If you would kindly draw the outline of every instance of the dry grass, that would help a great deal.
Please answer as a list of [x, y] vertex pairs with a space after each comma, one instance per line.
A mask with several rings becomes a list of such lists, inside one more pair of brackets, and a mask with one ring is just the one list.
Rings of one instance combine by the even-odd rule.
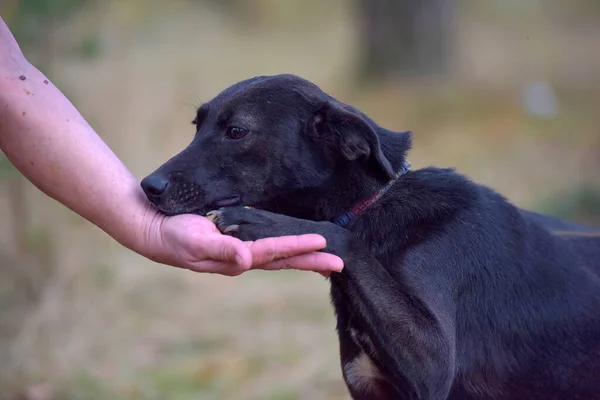
[[[191, 141], [193, 107], [233, 82], [253, 75], [292, 72], [319, 83], [324, 89], [361, 108], [392, 129], [412, 129], [415, 133], [415, 148], [410, 157], [415, 167], [431, 164], [455, 166], [478, 181], [494, 186], [522, 206], [534, 206], [538, 198], [559, 188], [597, 178], [599, 146], [598, 92], [564, 91], [559, 115], [550, 121], [525, 115], [513, 90], [475, 88], [454, 84], [432, 87], [402, 83], [357, 91], [347, 84], [355, 30], [342, 0], [311, 9], [309, 5], [294, 8], [274, 7], [272, 1], [258, 1], [253, 18], [260, 19], [262, 26], [249, 26], [247, 20], [232, 21], [203, 6], [192, 7], [180, 1], [167, 8], [149, 7], [141, 14], [133, 2], [107, 2], [105, 7], [82, 14], [60, 29], [57, 41], [65, 44], [97, 29], [101, 52], [91, 61], [65, 55], [55, 60], [51, 76], [66, 92], [107, 142], [139, 178]], [[102, 233], [29, 187], [27, 197], [33, 228], [48, 231], [58, 260], [56, 270], [48, 271], [36, 301], [18, 300], [20, 273], [45, 263], [13, 256], [10, 230], [0, 228], [2, 274], [0, 319], [6, 327], [0, 342], [0, 398], [13, 398], [11, 393], [31, 388], [30, 399], [347, 399], [339, 368], [333, 315], [328, 300], [328, 286], [319, 275], [292, 271], [272, 273], [254, 272], [233, 278], [197, 274], [156, 265], [119, 247]], [[7, 197], [3, 191], [0, 195], [0, 210], [7, 210]], [[1, 211], [2, 228], [10, 216]]]

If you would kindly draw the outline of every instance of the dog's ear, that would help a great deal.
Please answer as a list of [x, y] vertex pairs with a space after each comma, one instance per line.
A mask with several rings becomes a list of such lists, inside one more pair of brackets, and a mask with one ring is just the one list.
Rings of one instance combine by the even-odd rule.
[[373, 128], [358, 112], [332, 102], [328, 102], [314, 113], [309, 127], [310, 135], [316, 138], [333, 152], [339, 154], [348, 161], [355, 161], [371, 163], [388, 179], [393, 179], [396, 174], [388, 159], [383, 154], [378, 136]]

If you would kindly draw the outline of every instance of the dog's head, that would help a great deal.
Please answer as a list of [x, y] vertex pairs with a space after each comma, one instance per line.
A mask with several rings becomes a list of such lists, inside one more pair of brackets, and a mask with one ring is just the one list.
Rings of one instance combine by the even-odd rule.
[[396, 155], [393, 163], [382, 151], [381, 137], [374, 122], [356, 110], [330, 97], [313, 84], [292, 74], [266, 77], [256, 77], [233, 85], [199, 108], [193, 122], [196, 132], [191, 144], [143, 180], [142, 187], [148, 198], [156, 208], [167, 214], [195, 213], [203, 214], [218, 207], [241, 204], [286, 213], [281, 208], [290, 198], [309, 194], [314, 195], [328, 190], [353, 169], [363, 171], [374, 179], [385, 182], [395, 175], [395, 167], [404, 160], [404, 154], [410, 146], [410, 137], [406, 133], [399, 142], [403, 148], [395, 148]]

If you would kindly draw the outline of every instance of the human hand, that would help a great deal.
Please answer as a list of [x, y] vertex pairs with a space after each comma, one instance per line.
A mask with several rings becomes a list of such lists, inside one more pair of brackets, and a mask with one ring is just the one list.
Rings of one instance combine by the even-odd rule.
[[332, 271], [339, 272], [344, 264], [340, 258], [331, 254], [317, 251], [326, 247], [326, 241], [322, 236], [313, 234], [268, 238], [250, 242], [243, 242], [233, 237], [221, 234], [214, 224], [206, 218], [195, 215], [180, 215], [168, 217], [151, 210], [147, 214], [149, 219], [146, 230], [146, 249], [138, 252], [158, 262], [199, 272], [214, 273], [231, 276], [236, 276], [250, 269], [276, 270], [285, 269], [312, 270], [327, 277]]

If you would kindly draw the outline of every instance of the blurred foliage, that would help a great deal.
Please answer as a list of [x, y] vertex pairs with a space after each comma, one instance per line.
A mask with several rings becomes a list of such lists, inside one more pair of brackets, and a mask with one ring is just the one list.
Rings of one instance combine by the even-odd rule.
[[359, 56], [357, 63], [357, 80], [362, 83], [385, 80], [401, 77], [430, 77], [442, 75], [448, 71], [454, 37], [453, 32], [455, 0], [398, 1], [394, 0], [354, 0], [353, 4], [357, 9], [357, 21], [360, 31], [358, 38], [360, 43]]
[[36, 46], [43, 46], [49, 34], [48, 30], [49, 26], [65, 20], [75, 12], [83, 7], [90, 0], [7, 0], [9, 2], [0, 7], [0, 10], [10, 26], [13, 33], [21, 46], [25, 47]]
[[553, 0], [553, 4], [555, 8], [554, 13], [557, 17], [555, 20], [560, 21], [560, 20], [578, 24], [587, 23], [597, 24], [600, 17], [600, 2], [596, 0], [572, 0], [567, 2], [560, 0]]
[[91, 59], [99, 55], [101, 48], [101, 44], [98, 35], [89, 35], [82, 39], [81, 43], [79, 47], [78, 52], [82, 58], [87, 59]]
[[16, 175], [17, 174], [17, 170], [16, 169], [10, 161], [4, 154], [5, 153], [0, 153], [0, 179], [5, 178], [12, 177]]
[[577, 221], [588, 225], [600, 227], [600, 182], [588, 182], [562, 190], [547, 198], [540, 200], [539, 209], [544, 212], [562, 217], [573, 221]]

